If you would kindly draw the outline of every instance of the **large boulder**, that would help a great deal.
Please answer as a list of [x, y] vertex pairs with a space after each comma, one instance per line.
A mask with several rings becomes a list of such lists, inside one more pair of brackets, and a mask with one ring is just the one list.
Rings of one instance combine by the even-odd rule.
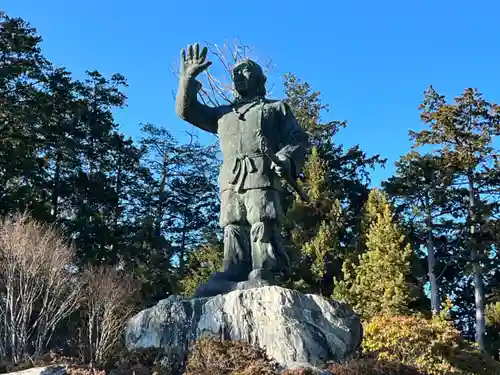
[[285, 369], [301, 366], [318, 366], [328, 361], [344, 362], [357, 352], [360, 346], [362, 337], [362, 327], [359, 319], [346, 305], [314, 295], [301, 293], [275, 286], [268, 286], [251, 289], [234, 291], [227, 294], [204, 298], [187, 298], [173, 296], [161, 301], [156, 305], [139, 313], [129, 321], [126, 330], [126, 346], [129, 351], [148, 348], [161, 348], [165, 355], [164, 362], [171, 368], [181, 370], [185, 364], [189, 347], [193, 341], [205, 336], [215, 336], [227, 340], [240, 340], [262, 348]]

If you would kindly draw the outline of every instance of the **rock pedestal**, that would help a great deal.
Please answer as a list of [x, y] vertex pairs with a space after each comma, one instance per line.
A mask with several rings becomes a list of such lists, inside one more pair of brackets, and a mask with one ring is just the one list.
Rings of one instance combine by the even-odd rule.
[[177, 363], [179, 367], [184, 365], [190, 343], [206, 335], [220, 337], [227, 340], [240, 340], [262, 348], [285, 369], [300, 366], [318, 366], [328, 361], [343, 362], [356, 353], [360, 346], [362, 337], [362, 327], [359, 319], [346, 305], [314, 295], [308, 295], [275, 286], [267, 286], [251, 289], [234, 291], [227, 294], [204, 298], [187, 298], [173, 296], [161, 301], [156, 305], [139, 313], [129, 321], [126, 330], [126, 343], [128, 350], [151, 348], [161, 348], [165, 355], [165, 361], [171, 366]]

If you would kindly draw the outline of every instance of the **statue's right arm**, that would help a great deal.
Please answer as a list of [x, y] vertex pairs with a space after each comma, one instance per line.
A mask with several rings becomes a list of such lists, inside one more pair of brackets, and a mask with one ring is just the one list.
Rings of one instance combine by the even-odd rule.
[[197, 98], [197, 94], [201, 88], [201, 83], [197, 81], [194, 77], [181, 76], [176, 99], [176, 114], [182, 119], [201, 129], [211, 133], [217, 133], [217, 123], [220, 111], [216, 108], [205, 105], [199, 102]]

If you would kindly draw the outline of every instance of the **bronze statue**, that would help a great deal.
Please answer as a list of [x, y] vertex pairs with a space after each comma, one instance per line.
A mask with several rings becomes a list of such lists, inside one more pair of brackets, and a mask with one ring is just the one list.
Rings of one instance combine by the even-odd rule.
[[295, 118], [288, 104], [283, 101], [266, 99], [266, 78], [261, 67], [251, 60], [244, 60], [236, 64], [232, 73], [236, 97], [231, 104], [215, 107], [210, 107], [199, 102], [197, 96], [202, 84], [195, 78], [212, 64], [207, 59], [207, 47], [200, 51], [199, 44], [188, 46], [187, 54], [182, 49], [180, 78], [176, 104], [176, 113], [182, 119], [208, 132], [219, 135], [223, 161], [220, 172], [220, 183], [221, 205], [220, 224], [224, 231], [224, 271], [214, 274], [206, 284], [199, 287], [195, 294], [199, 297], [215, 295], [237, 289], [274, 284], [277, 276], [289, 269], [289, 261], [280, 241], [279, 224], [283, 216], [281, 201], [283, 191], [280, 181], [280, 177], [285, 179], [303, 198], [307, 199], [295, 183], [298, 174], [303, 164], [308, 143], [308, 137]]

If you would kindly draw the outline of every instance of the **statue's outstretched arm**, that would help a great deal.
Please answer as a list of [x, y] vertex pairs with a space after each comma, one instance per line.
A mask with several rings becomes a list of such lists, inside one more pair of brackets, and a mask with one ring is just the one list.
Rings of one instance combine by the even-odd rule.
[[201, 88], [201, 83], [196, 80], [197, 76], [211, 65], [211, 62], [207, 60], [207, 49], [205, 46], [200, 53], [199, 43], [193, 45], [188, 45], [187, 54], [183, 48], [181, 52], [181, 60], [179, 84], [176, 100], [176, 113], [182, 119], [206, 131], [213, 133], [217, 133], [217, 123], [221, 109], [207, 106], [199, 102], [197, 98], [198, 93]]
[[219, 118], [219, 109], [205, 105], [199, 102], [197, 98], [197, 94], [201, 88], [201, 84], [193, 77], [180, 76], [179, 85], [176, 101], [176, 114], [182, 119], [202, 129], [211, 133], [217, 133], [217, 122]]

